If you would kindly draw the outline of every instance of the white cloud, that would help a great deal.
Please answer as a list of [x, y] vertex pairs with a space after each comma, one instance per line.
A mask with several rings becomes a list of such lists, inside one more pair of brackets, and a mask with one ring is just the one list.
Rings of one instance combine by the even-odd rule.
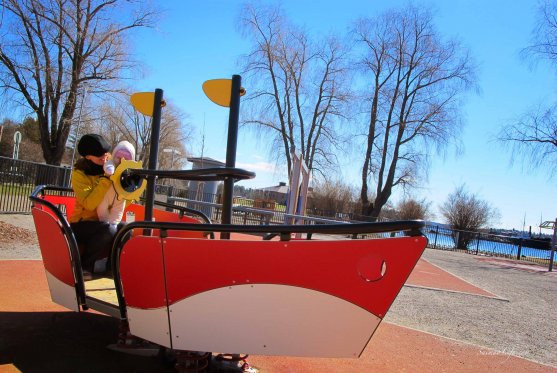
[[271, 173], [275, 173], [276, 169], [274, 165], [270, 163], [266, 162], [245, 163], [241, 162], [237, 162], [235, 167], [241, 168], [252, 171], [257, 171]]

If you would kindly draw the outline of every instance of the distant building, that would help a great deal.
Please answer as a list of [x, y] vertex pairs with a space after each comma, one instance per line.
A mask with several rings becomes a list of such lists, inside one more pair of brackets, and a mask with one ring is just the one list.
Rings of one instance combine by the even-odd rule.
[[192, 169], [212, 168], [217, 167], [224, 167], [225, 163], [214, 159], [209, 157], [188, 157], [187, 160], [192, 163], [193, 163]]
[[[193, 180], [189, 182], [189, 188], [190, 198], [201, 201], [215, 203], [217, 191], [218, 181], [199, 181]], [[225, 166], [225, 163], [219, 161], [208, 157], [188, 157], [188, 161], [192, 163], [192, 170], [211, 168], [221, 168]], [[212, 216], [213, 211], [213, 207], [204, 207], [200, 209], [209, 216]]]
[[269, 208], [274, 209], [274, 204], [277, 203], [284, 205], [286, 204], [289, 188], [285, 182], [280, 182], [279, 185], [257, 189], [254, 194], [254, 207]]
[[289, 188], [286, 183], [287, 182], [281, 182], [276, 186], [262, 188], [259, 189], [266, 192], [274, 192], [278, 193], [285, 194], [287, 193]]
[[[278, 185], [269, 187], [261, 188], [257, 189], [253, 198], [268, 202], [272, 201], [280, 204], [285, 205], [288, 197], [290, 187], [284, 182], [280, 182]], [[311, 197], [312, 190], [311, 186], [308, 190], [308, 197]]]

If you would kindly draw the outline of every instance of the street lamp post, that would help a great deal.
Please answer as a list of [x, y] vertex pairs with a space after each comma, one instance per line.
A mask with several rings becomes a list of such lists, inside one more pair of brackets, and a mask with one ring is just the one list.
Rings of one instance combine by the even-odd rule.
[[[182, 154], [177, 150], [173, 148], [164, 148], [163, 151], [165, 153], [171, 153], [171, 164], [169, 168], [169, 169], [173, 169], [174, 162], [174, 158], [175, 154], [180, 155]], [[172, 190], [173, 188], [173, 183], [170, 183], [169, 181], [171, 188]], [[168, 183], [165, 180], [164, 184]], [[170, 193], [171, 193], [170, 189], [169, 192]]]
[[80, 107], [78, 117], [78, 122], [76, 127], [74, 143], [72, 155], [71, 166], [73, 168], [75, 158], [75, 154], [77, 146], [78, 139], [82, 116], [82, 110], [85, 97], [88, 91], [87, 87], [85, 87], [80, 105]]
[[547, 221], [543, 222], [540, 226], [540, 228], [553, 229], [553, 234], [551, 242], [551, 248], [549, 262], [549, 271], [550, 273], [553, 269], [554, 258], [556, 249], [557, 241], [557, 219], [554, 220], [556, 221]]
[[181, 152], [173, 148], [166, 148], [162, 151], [166, 153], [170, 153], [172, 154], [171, 161], [170, 169], [174, 168], [173, 167], [174, 162], [174, 158], [175, 154], [177, 155], [181, 155]]

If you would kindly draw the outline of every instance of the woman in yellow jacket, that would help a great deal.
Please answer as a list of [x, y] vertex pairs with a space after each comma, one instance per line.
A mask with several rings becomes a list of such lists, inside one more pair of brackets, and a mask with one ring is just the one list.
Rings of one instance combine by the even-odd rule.
[[78, 243], [84, 248], [81, 257], [84, 279], [91, 279], [95, 263], [99, 259], [109, 257], [113, 240], [119, 227], [100, 221], [96, 210], [112, 183], [104, 173], [103, 166], [109, 155], [109, 144], [98, 134], [86, 134], [80, 140], [77, 147], [78, 152], [82, 157], [75, 164], [72, 173], [72, 188], [76, 197], [75, 208], [69, 220], [72, 229]]

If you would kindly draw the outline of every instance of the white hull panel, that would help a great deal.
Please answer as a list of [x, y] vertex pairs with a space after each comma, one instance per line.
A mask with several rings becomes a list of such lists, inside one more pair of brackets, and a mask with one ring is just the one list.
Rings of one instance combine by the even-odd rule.
[[131, 307], [127, 307], [127, 313], [130, 331], [133, 335], [150, 341], [165, 347], [171, 348], [171, 344], [167, 308], [147, 309], [140, 309]]
[[79, 312], [79, 307], [75, 288], [61, 281], [55, 277], [51, 274], [45, 269], [48, 284], [52, 300], [55, 303], [74, 311]]
[[360, 307], [334, 296], [308, 289], [284, 285], [264, 284], [234, 286], [212, 290], [182, 300], [170, 306], [170, 314], [173, 348], [183, 350], [274, 355], [329, 357], [358, 357], [366, 346], [381, 319]]

